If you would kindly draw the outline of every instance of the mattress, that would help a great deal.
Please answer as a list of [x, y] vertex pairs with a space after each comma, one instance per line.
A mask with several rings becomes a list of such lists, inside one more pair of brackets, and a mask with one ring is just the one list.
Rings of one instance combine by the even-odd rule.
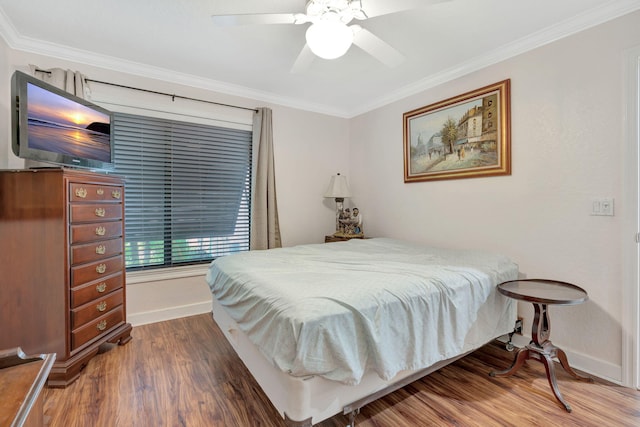
[[402, 372], [419, 370], [463, 354], [510, 330], [515, 319], [515, 304], [496, 292], [496, 284], [517, 278], [518, 266], [505, 256], [485, 251], [443, 249], [386, 238], [377, 238], [240, 253], [219, 258], [211, 264], [206, 279], [215, 301], [237, 328], [266, 360], [266, 364], [293, 378], [317, 377], [346, 385], [358, 385], [368, 373], [390, 382]]

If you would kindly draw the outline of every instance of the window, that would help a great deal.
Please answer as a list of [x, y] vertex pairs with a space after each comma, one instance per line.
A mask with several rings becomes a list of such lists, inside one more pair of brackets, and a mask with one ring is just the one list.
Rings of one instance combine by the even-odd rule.
[[127, 270], [168, 267], [207, 262], [220, 256], [249, 249], [251, 184], [251, 131], [235, 129], [120, 113], [114, 113], [115, 173], [125, 178], [125, 257]]

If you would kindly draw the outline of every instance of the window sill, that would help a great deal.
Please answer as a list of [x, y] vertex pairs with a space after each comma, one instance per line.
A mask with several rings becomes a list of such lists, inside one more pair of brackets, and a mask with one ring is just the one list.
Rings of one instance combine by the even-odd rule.
[[200, 265], [168, 268], [144, 271], [137, 271], [126, 273], [126, 285], [175, 279], [197, 276], [205, 276], [210, 264], [202, 264]]

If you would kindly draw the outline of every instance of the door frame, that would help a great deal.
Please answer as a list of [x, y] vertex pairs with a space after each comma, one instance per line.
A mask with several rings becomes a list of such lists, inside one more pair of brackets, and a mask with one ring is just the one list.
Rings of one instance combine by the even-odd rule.
[[621, 245], [622, 255], [622, 277], [623, 283], [622, 298], [622, 384], [629, 387], [640, 389], [640, 278], [639, 270], [640, 264], [640, 192], [640, 45], [625, 51], [625, 64], [624, 68], [625, 78], [623, 84], [625, 109], [624, 116], [623, 181], [622, 193], [623, 197]]

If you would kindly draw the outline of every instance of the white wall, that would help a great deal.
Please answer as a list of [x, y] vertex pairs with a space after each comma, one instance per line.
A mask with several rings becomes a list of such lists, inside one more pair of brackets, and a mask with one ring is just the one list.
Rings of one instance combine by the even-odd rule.
[[[452, 247], [486, 248], [510, 255], [528, 277], [553, 278], [579, 284], [589, 292], [590, 302], [574, 307], [552, 307], [553, 342], [569, 351], [571, 364], [615, 381], [621, 377], [621, 315], [622, 309], [621, 218], [589, 216], [592, 197], [614, 197], [617, 213], [626, 207], [621, 187], [624, 151], [624, 50], [640, 44], [640, 13], [634, 13], [349, 120], [341, 119], [273, 105], [278, 200], [284, 245], [318, 242], [333, 229], [333, 202], [321, 198], [330, 176], [338, 171], [348, 176], [354, 197], [349, 201], [362, 209], [367, 235], [395, 237]], [[494, 82], [511, 78], [512, 176], [403, 184], [402, 113]], [[12, 50], [0, 43], [0, 93], [0, 147], [0, 167], [20, 167], [20, 161], [10, 154], [8, 121], [9, 107], [8, 74], [31, 63], [47, 68], [61, 66], [79, 70], [95, 79], [253, 107], [263, 103], [118, 72]], [[127, 287], [129, 317], [137, 324], [208, 308], [209, 296], [201, 274], [190, 277], [147, 281], [132, 275]], [[525, 328], [530, 328], [532, 307], [522, 304], [519, 311], [525, 316]]]
[[[275, 105], [266, 105], [259, 101], [235, 97], [187, 86], [174, 84], [87, 65], [69, 62], [54, 58], [12, 50], [0, 39], [0, 102], [0, 168], [23, 168], [24, 162], [13, 155], [10, 145], [9, 105], [10, 97], [10, 75], [17, 69], [27, 72], [29, 63], [44, 68], [62, 67], [80, 71], [92, 79], [252, 108], [263, 106], [271, 107], [273, 111], [273, 124], [277, 195], [283, 245], [288, 246], [306, 243], [319, 243], [324, 241], [324, 235], [334, 232], [334, 205], [322, 197], [332, 175], [338, 172], [348, 175], [348, 157], [336, 153], [348, 153], [348, 120]], [[154, 276], [129, 274], [127, 282], [128, 318], [134, 325], [210, 310], [211, 297], [204, 279], [204, 268], [200, 268], [193, 276], [177, 278], [163, 274]], [[123, 90], [93, 83], [93, 91], [97, 99], [106, 97], [112, 102], [115, 94]], [[123, 104], [149, 104], [149, 96], [135, 91], [122, 95]], [[161, 110], [169, 108], [166, 104], [172, 101], [167, 97], [158, 97], [154, 106]], [[115, 111], [121, 111], [125, 107], [104, 105]], [[105, 91], [112, 91], [110, 98]]]
[[[485, 248], [506, 253], [518, 263], [522, 272], [529, 278], [552, 278], [577, 284], [588, 291], [591, 300], [579, 306], [551, 308], [553, 342], [569, 351], [572, 364], [619, 382], [621, 366], [621, 314], [622, 310], [621, 229], [620, 215], [608, 217], [590, 215], [591, 198], [613, 197], [618, 212], [626, 206], [622, 191], [622, 168], [625, 149], [624, 130], [624, 50], [640, 44], [640, 13], [634, 13], [373, 111], [351, 120], [351, 157], [352, 190], [362, 200], [361, 207], [367, 214], [367, 231], [370, 235], [389, 236], [453, 247]], [[511, 78], [512, 176], [404, 184], [403, 180], [402, 113], [502, 80]], [[525, 316], [525, 327], [530, 329], [533, 309], [530, 304], [521, 304], [518, 311]]]

